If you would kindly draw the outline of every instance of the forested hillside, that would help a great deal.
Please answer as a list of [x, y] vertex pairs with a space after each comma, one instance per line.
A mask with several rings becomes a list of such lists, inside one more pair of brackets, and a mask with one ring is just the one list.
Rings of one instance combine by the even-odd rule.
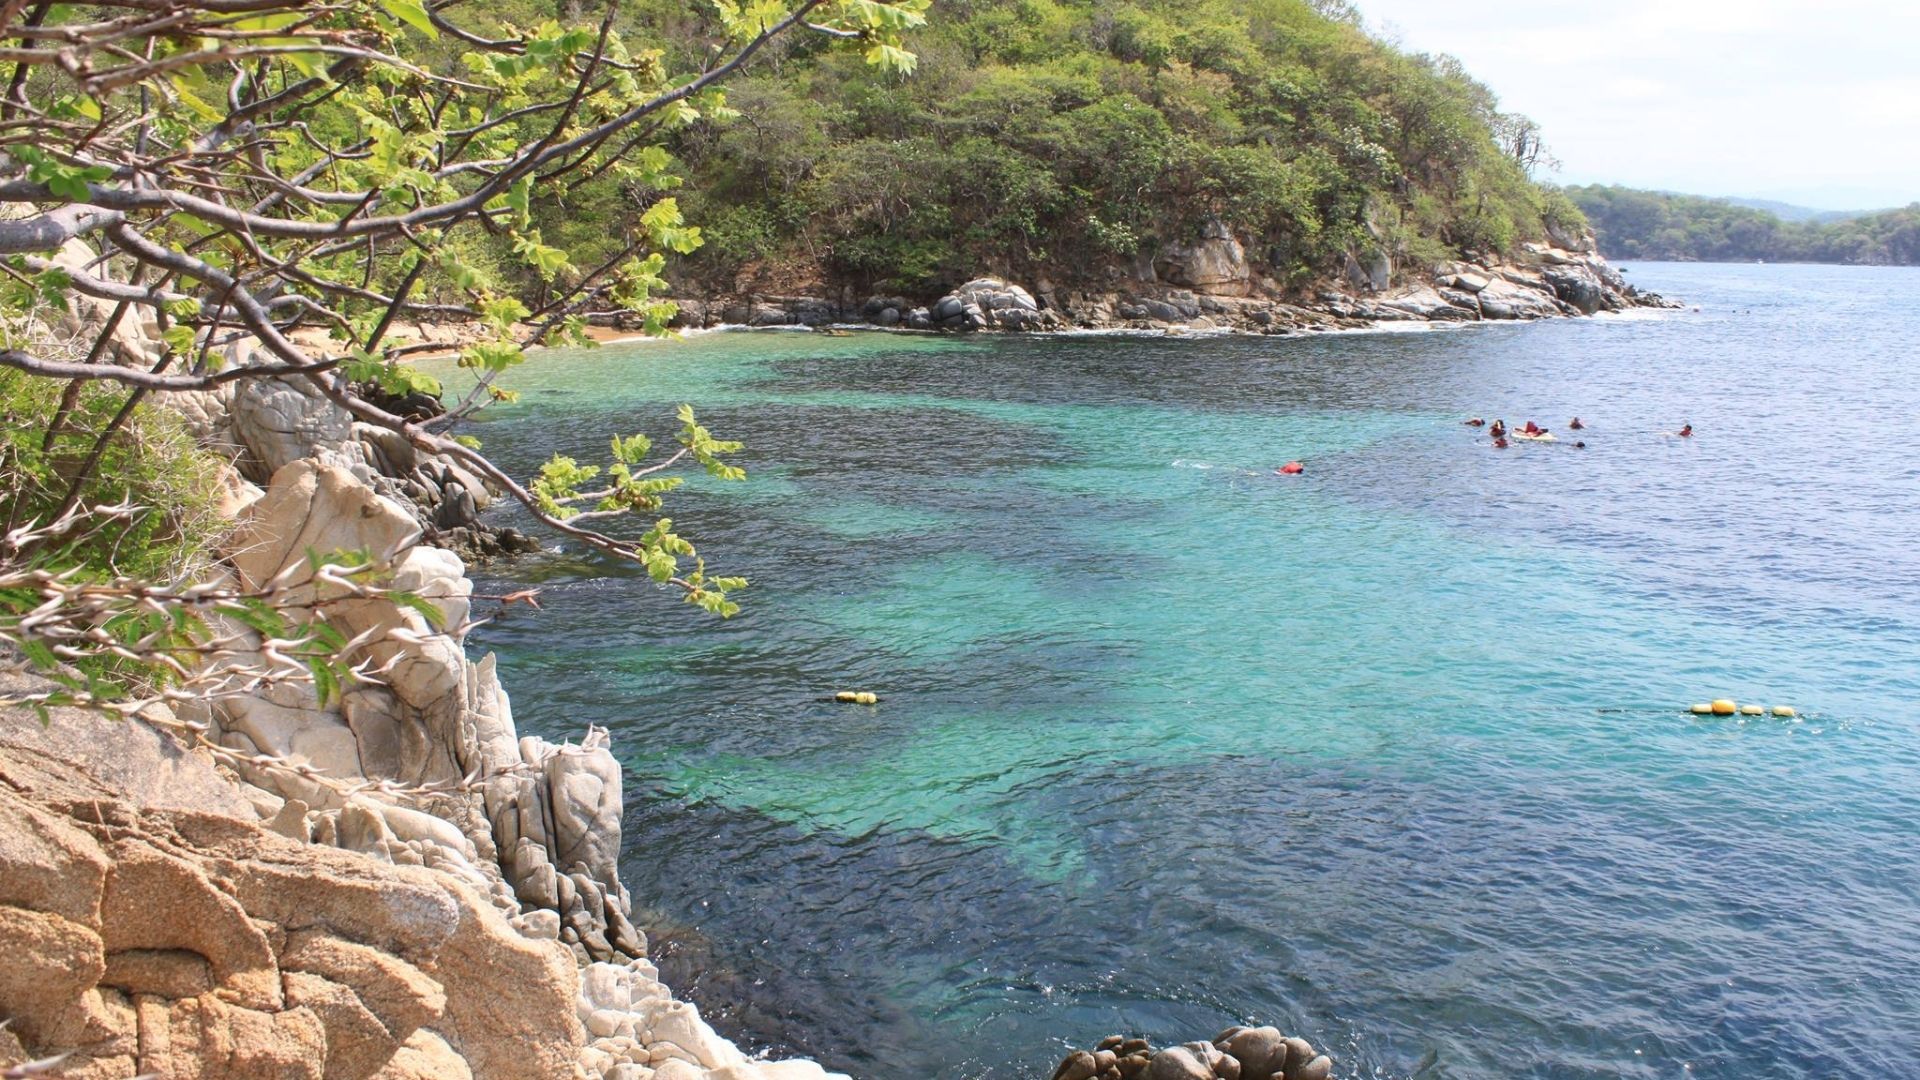
[[[1347, 252], [1423, 263], [1465, 252], [1496, 252], [1544, 235], [1549, 218], [1577, 233], [1579, 214], [1561, 195], [1532, 183], [1522, 162], [1541, 154], [1532, 124], [1500, 114], [1494, 96], [1450, 59], [1409, 55], [1367, 37], [1351, 6], [1319, 0], [941, 0], [906, 41], [919, 58], [914, 73], [876, 79], [857, 53], [827, 54], [818, 39], [793, 38], [729, 87], [732, 122], [704, 119], [678, 132], [670, 144], [686, 179], [678, 204], [704, 231], [705, 245], [673, 271], [708, 288], [778, 291], [836, 286], [927, 293], [985, 271], [1068, 282], [1150, 254], [1157, 243], [1193, 238], [1215, 217], [1241, 238], [1261, 274], [1297, 286], [1337, 269]], [[633, 201], [611, 185], [585, 185], [542, 226], [588, 264], [593, 248], [613, 248]], [[654, 0], [629, 10], [630, 36], [670, 43], [693, 37], [699, 23], [682, 3]]]
[[1592, 221], [1603, 253], [1612, 258], [1718, 261], [1790, 261], [1881, 265], [1920, 265], [1920, 204], [1831, 222], [1787, 222], [1769, 211], [1736, 205], [1727, 200], [1594, 185], [1564, 189]]

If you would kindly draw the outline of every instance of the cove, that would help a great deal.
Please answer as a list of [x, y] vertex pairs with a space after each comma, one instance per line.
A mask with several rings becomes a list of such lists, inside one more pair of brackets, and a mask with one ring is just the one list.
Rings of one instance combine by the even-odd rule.
[[[612, 433], [662, 432], [679, 400], [747, 448], [745, 484], [693, 484], [670, 510], [717, 570], [751, 576], [744, 614], [722, 624], [675, 605], [639, 576], [564, 549], [486, 568], [500, 584], [540, 582], [543, 611], [515, 611], [472, 636], [510, 667], [518, 722], [553, 738], [604, 724], [628, 769], [625, 880], [680, 936], [661, 962], [728, 1034], [865, 1076], [1026, 1077], [1112, 1030], [1177, 1042], [1246, 1019], [1277, 1023], [1331, 1049], [1346, 1074], [1644, 1076], [1896, 1075], [1920, 1070], [1902, 1019], [1920, 1009], [1919, 797], [1920, 522], [1910, 444], [1920, 436], [1913, 270], [1645, 265], [1635, 279], [1703, 311], [1410, 334], [1203, 338], [718, 334], [543, 356], [515, 381], [525, 398], [476, 430], [496, 459], [524, 474], [554, 451], [592, 458]], [[1589, 423], [1585, 442], [1493, 450], [1468, 417]], [[1717, 695], [1799, 707], [1799, 721], [1695, 719], [1684, 706]], [[835, 689], [876, 689], [877, 707], [833, 704]], [[1871, 408], [1875, 439], [1840, 439]]]

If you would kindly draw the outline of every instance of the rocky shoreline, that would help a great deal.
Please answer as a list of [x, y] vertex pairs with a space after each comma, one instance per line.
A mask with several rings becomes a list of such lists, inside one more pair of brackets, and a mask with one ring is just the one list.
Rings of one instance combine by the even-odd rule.
[[1353, 257], [1340, 279], [1303, 294], [1257, 276], [1234, 238], [1220, 234], [1107, 275], [1112, 279], [1096, 287], [1059, 288], [1043, 277], [1029, 287], [1000, 276], [980, 276], [935, 299], [861, 295], [846, 287], [831, 295], [680, 295], [677, 325], [683, 328], [868, 326], [902, 330], [1043, 332], [1110, 330], [1174, 333], [1228, 331], [1273, 336], [1416, 322], [1458, 323], [1582, 316], [1640, 308], [1673, 308], [1679, 305], [1632, 285], [1596, 251], [1591, 234], [1523, 245], [1512, 257], [1451, 261], [1398, 277], [1384, 255], [1367, 265]]

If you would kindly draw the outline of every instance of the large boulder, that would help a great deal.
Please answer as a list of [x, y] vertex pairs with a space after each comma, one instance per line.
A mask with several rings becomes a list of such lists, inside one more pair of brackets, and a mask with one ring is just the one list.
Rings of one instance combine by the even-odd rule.
[[1153, 1054], [1146, 1071], [1146, 1080], [1214, 1080], [1213, 1070], [1190, 1049], [1181, 1046], [1165, 1048]]
[[1428, 284], [1401, 289], [1380, 299], [1379, 305], [1404, 312], [1416, 317], [1433, 321], [1459, 321], [1479, 318], [1479, 311], [1453, 302], [1439, 290]]
[[1551, 292], [1546, 287], [1526, 287], [1504, 277], [1496, 277], [1489, 280], [1477, 293], [1481, 314], [1488, 319], [1528, 319], [1551, 317], [1562, 313]]
[[314, 576], [307, 562], [308, 553], [323, 555], [344, 551], [363, 551], [376, 558], [397, 559], [419, 536], [418, 526], [404, 507], [378, 494], [361, 479], [345, 469], [301, 458], [276, 471], [265, 497], [253, 505], [230, 542], [231, 560], [246, 586], [257, 589], [271, 580], [298, 587]]
[[1386, 290], [1391, 282], [1393, 267], [1391, 257], [1383, 247], [1374, 246], [1361, 253], [1348, 252], [1344, 259], [1342, 272], [1348, 286], [1358, 292], [1376, 293]]
[[1206, 223], [1199, 238], [1189, 243], [1173, 242], [1161, 245], [1152, 266], [1159, 279], [1165, 282], [1190, 288], [1196, 292], [1230, 296], [1246, 296], [1251, 289], [1252, 273], [1243, 247], [1222, 222], [1213, 218]]
[[240, 461], [248, 479], [261, 483], [292, 462], [321, 455], [340, 465], [364, 464], [366, 458], [352, 437], [354, 425], [348, 414], [305, 378], [280, 377], [239, 381], [230, 405], [230, 422], [235, 438], [249, 453]]
[[1609, 306], [1609, 291], [1604, 281], [1586, 264], [1548, 264], [1542, 268], [1542, 273], [1558, 297], [1583, 314], [1592, 314]]
[[998, 278], [984, 277], [971, 280], [940, 299], [929, 310], [930, 322], [941, 329], [1028, 331], [1051, 328], [1058, 325], [1057, 317], [1043, 309], [1027, 289]]

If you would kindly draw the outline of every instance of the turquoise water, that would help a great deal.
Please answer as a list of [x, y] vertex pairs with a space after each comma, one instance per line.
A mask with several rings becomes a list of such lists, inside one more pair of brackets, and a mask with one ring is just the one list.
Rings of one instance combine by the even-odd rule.
[[[628, 768], [626, 879], [653, 924], [663, 967], [735, 1038], [870, 1077], [1044, 1077], [1063, 1050], [1120, 1031], [1180, 1042], [1246, 1019], [1274, 1023], [1330, 1047], [1350, 1076], [1895, 1076], [1920, 1066], [1920, 454], [1920, 271], [1646, 264], [1633, 277], [1701, 311], [1450, 331], [1271, 340], [726, 334], [546, 356], [517, 381], [526, 398], [477, 432], [521, 473], [553, 451], [594, 456], [612, 431], [664, 431], [679, 400], [748, 447], [746, 484], [694, 483], [671, 511], [716, 569], [753, 578], [742, 616], [719, 624], [602, 560], [561, 550], [489, 568], [501, 581], [542, 583], [543, 612], [516, 609], [473, 637], [500, 654], [521, 727], [558, 736], [605, 724]], [[1493, 449], [1465, 415], [1560, 427], [1578, 413], [1586, 442]], [[1696, 719], [1684, 706], [1718, 696], [1799, 707], [1799, 719]], [[832, 704], [837, 689], [877, 690], [878, 708]]]

